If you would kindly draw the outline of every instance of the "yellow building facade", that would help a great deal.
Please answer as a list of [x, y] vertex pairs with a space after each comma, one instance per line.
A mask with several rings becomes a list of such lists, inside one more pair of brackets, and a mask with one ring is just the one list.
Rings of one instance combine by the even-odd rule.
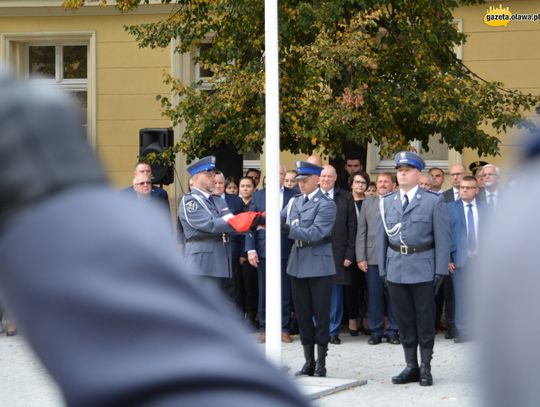
[[[155, 50], [138, 48], [134, 38], [124, 30], [124, 26], [156, 21], [169, 15], [172, 7], [159, 4], [145, 5], [133, 12], [121, 14], [111, 6], [105, 8], [89, 5], [75, 12], [64, 10], [60, 0], [0, 1], [0, 64], [10, 67], [18, 76], [34, 78], [34, 73], [45, 72], [49, 77], [41, 80], [45, 86], [59, 86], [72, 93], [82, 104], [89, 139], [103, 161], [113, 183], [118, 187], [130, 185], [134, 166], [139, 152], [139, 129], [151, 127], [169, 127], [170, 123], [161, 116], [160, 106], [154, 97], [158, 94], [168, 95], [169, 89], [163, 83], [163, 73], [171, 73], [189, 84], [198, 79], [199, 72], [192, 59], [197, 51], [183, 55], [174, 54], [171, 47]], [[540, 92], [539, 58], [535, 56], [535, 45], [540, 39], [540, 22], [511, 21], [507, 27], [491, 27], [483, 22], [488, 7], [498, 6], [500, 2], [488, 2], [484, 5], [460, 8], [455, 13], [456, 25], [469, 36], [467, 43], [456, 51], [466, 65], [484, 79], [502, 81], [506, 87], [536, 94]], [[461, 162], [466, 166], [479, 158], [474, 151], [465, 151], [461, 154], [440, 147], [437, 151], [430, 153], [428, 164], [446, 169], [455, 162]], [[515, 163], [518, 140], [513, 131], [501, 135], [501, 156], [483, 158], [487, 161], [501, 165], [504, 171], [510, 172]], [[186, 189], [185, 162], [180, 156], [176, 169], [180, 181], [168, 187], [173, 206]], [[380, 158], [374, 146], [369, 146], [365, 168], [372, 174], [393, 167], [391, 162]], [[502, 2], [514, 13], [540, 13], [540, 0]], [[86, 76], [82, 77], [80, 66], [74, 62], [74, 56], [86, 51]], [[288, 167], [293, 167], [297, 156], [283, 152], [283, 162]], [[264, 164], [264, 153], [259, 161], [249, 162], [247, 166]], [[174, 130], [176, 139], [182, 130], [180, 126]]]

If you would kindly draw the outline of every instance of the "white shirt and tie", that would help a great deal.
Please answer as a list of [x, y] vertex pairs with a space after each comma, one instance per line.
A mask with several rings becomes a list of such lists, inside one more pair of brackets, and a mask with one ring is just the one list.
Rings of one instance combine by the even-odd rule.
[[325, 196], [326, 195], [329, 198], [333, 200], [334, 198], [334, 188], [330, 189], [329, 191], [325, 191], [321, 189], [321, 190]]
[[419, 186], [417, 185], [407, 192], [406, 193], [402, 190], [400, 190], [400, 195], [402, 206], [405, 210], [409, 203], [412, 201], [416, 194], [418, 190]]

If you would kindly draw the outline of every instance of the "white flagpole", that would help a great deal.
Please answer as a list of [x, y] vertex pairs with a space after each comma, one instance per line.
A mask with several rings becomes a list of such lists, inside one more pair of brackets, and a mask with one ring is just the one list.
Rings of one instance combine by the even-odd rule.
[[278, 52], [278, 0], [265, 0], [265, 118], [266, 122], [265, 143], [266, 167], [266, 301], [266, 357], [280, 366], [281, 362], [281, 293], [280, 212], [280, 194], [279, 175], [280, 155], [279, 132], [279, 75]]

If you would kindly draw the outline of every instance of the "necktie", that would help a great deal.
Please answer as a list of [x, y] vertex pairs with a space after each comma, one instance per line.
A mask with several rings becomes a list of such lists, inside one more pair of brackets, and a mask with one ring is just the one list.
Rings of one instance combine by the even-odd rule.
[[305, 205], [309, 200], [308, 196], [306, 195], [303, 202]]
[[474, 219], [472, 208], [472, 204], [468, 203], [467, 206], [468, 208], [467, 215], [468, 237], [467, 235], [468, 241], [468, 249], [472, 252], [476, 251], [477, 246]]
[[325, 192], [325, 195], [329, 198], [331, 199], [331, 197], [329, 193], [330, 192]]
[[488, 194], [487, 199], [487, 203], [490, 208], [494, 209], [496, 205], [496, 201], [495, 194]]
[[403, 206], [403, 211], [405, 211], [409, 203], [408, 195], [406, 194], [404, 195]]
[[217, 206], [216, 208], [215, 203], [211, 194], [207, 199], [208, 204], [209, 202], [209, 206], [212, 210], [213, 209], [217, 211]]

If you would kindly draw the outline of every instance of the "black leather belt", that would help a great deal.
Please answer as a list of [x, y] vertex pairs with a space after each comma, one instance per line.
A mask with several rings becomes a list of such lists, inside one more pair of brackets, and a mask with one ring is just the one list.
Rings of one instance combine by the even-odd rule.
[[423, 252], [431, 249], [435, 247], [433, 243], [427, 245], [415, 246], [396, 245], [389, 243], [389, 247], [395, 251], [399, 252], [404, 255]]
[[229, 243], [230, 242], [230, 238], [228, 234], [224, 233], [220, 234], [222, 235], [207, 235], [193, 236], [186, 240], [189, 242], [193, 242], [212, 241], [216, 241], [225, 243]]
[[309, 247], [313, 247], [323, 245], [329, 243], [331, 243], [331, 238], [327, 237], [320, 240], [311, 242], [312, 241], [307, 241], [295, 240], [295, 246], [299, 248]]

